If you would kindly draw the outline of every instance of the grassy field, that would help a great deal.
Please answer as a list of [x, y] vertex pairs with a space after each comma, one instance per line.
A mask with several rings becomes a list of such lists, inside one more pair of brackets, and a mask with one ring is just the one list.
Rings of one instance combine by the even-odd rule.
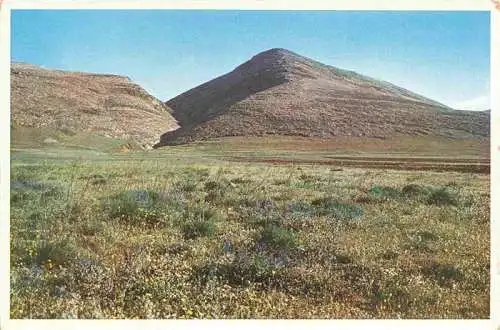
[[[384, 147], [377, 149], [368, 143], [353, 145], [310, 143], [241, 141], [233, 140], [167, 148], [148, 152], [139, 151], [123, 153], [63, 146], [38, 148], [13, 147], [11, 174], [11, 318], [474, 318], [489, 318], [489, 241], [490, 211], [489, 174], [447, 171], [397, 170], [389, 168], [363, 168], [362, 163], [349, 166], [313, 164], [317, 160], [344, 156], [384, 159], [394, 157], [439, 157], [433, 163], [487, 163], [487, 148], [477, 148], [474, 142], [432, 146], [423, 140], [408, 151], [402, 143], [370, 142]], [[309, 159], [309, 163], [282, 162], [277, 165], [251, 161], [251, 158], [273, 157]]]

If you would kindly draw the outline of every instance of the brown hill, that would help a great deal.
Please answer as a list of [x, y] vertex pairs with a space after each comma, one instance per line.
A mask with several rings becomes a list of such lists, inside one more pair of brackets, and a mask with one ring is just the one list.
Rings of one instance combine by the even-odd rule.
[[96, 74], [50, 70], [31, 65], [19, 63], [11, 63], [11, 123], [13, 127], [51, 128], [71, 132], [90, 132], [113, 138], [130, 139], [146, 147], [158, 142], [158, 137], [166, 131], [178, 128], [176, 120], [171, 116], [169, 108], [126, 77], [115, 75]]
[[229, 73], [194, 88], [166, 102], [173, 110], [173, 114], [180, 124], [181, 128], [163, 135], [158, 146], [176, 144], [227, 136], [255, 136], [276, 135], [330, 138], [337, 136], [358, 136], [375, 137], [431, 135], [455, 138], [489, 137], [489, 114], [482, 112], [456, 111], [444, 105], [389, 83], [377, 80], [349, 71], [326, 65], [283, 49], [271, 49], [255, 56]]

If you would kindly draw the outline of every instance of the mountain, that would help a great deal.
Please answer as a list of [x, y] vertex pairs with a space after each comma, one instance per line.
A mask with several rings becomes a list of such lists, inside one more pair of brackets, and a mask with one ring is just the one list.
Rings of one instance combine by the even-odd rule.
[[276, 135], [327, 138], [345, 136], [385, 137], [403, 135], [409, 136], [426, 135], [458, 138], [489, 137], [489, 114], [469, 111], [457, 111], [437, 102], [387, 82], [381, 81], [350, 71], [326, 65], [284, 49], [276, 48], [259, 53], [232, 71], [192, 89], [166, 102], [182, 128], [163, 134], [157, 147], [228, 136], [255, 136]]
[[159, 136], [166, 131], [178, 128], [177, 122], [170, 114], [171, 109], [126, 77], [114, 75], [85, 73], [46, 69], [33, 65], [12, 62], [11, 67], [11, 124], [13, 128], [49, 128], [70, 133], [83, 132], [121, 139], [128, 139], [146, 147], [151, 146], [158, 141]]

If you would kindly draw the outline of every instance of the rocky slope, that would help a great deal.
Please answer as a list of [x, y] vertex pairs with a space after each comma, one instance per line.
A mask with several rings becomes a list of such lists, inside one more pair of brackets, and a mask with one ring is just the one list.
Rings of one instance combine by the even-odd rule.
[[115, 75], [96, 74], [44, 69], [40, 67], [21, 63], [11, 63], [11, 126], [18, 127], [52, 128], [67, 132], [89, 132], [110, 137], [124, 139], [130, 139], [146, 147], [151, 146], [157, 142], [161, 134], [179, 127], [175, 119], [171, 116], [169, 108], [126, 77]]
[[284, 49], [271, 49], [255, 56], [229, 73], [194, 88], [166, 102], [173, 110], [172, 115], [180, 122], [181, 128], [162, 135], [160, 143], [155, 146], [184, 143], [220, 137], [235, 136], [255, 136], [276, 135], [330, 138], [337, 136], [357, 136], [376, 137], [429, 135], [456, 138], [489, 137], [489, 114], [484, 112], [456, 111], [444, 105], [389, 83], [373, 79], [354, 72], [340, 69], [317, 62]]

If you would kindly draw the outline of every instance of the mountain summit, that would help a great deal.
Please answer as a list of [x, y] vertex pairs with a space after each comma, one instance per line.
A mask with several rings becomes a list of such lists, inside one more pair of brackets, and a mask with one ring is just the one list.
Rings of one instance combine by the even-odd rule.
[[455, 138], [484, 137], [489, 136], [489, 115], [464, 111], [455, 111], [437, 102], [387, 82], [378, 80], [353, 72], [324, 64], [282, 48], [273, 48], [256, 55], [230, 72], [192, 89], [166, 102], [182, 128], [163, 134], [159, 145], [176, 144], [227, 136], [254, 136], [277, 135], [329, 138], [337, 136], [351, 136], [384, 137], [402, 135], [431, 135]]

